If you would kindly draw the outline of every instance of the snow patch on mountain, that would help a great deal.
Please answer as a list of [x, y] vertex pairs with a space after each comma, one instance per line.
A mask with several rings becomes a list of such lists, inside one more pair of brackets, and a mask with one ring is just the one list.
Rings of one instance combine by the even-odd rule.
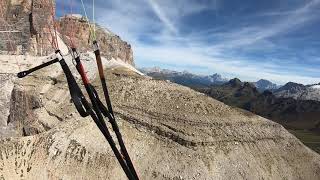
[[308, 85], [306, 86], [304, 85], [291, 82], [287, 83], [287, 84], [275, 91], [275, 93], [274, 93], [277, 97], [290, 98], [290, 97], [299, 100], [313, 100], [320, 101], [320, 85]]
[[154, 67], [150, 68], [141, 68], [140, 71], [147, 75], [157, 79], [169, 80], [170, 81], [180, 84], [193, 87], [200, 87], [205, 86], [207, 87], [216, 84], [222, 84], [228, 81], [228, 79], [224, 78], [219, 74], [216, 73], [211, 75], [200, 75], [194, 74], [185, 70], [185, 71], [180, 72], [167, 69], [162, 69], [158, 67]]
[[320, 85], [313, 85], [315, 86], [311, 86], [311, 88], [315, 89], [319, 89], [320, 91]]
[[257, 89], [261, 92], [265, 91], [266, 90], [271, 90], [271, 91], [276, 89], [280, 87], [278, 85], [273, 83], [270, 81], [264, 79], [260, 79], [259, 81], [253, 83]]

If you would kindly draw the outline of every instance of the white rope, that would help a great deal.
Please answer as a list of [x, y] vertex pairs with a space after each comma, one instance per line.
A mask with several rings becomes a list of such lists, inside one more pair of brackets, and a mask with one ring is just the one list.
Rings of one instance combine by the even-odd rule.
[[93, 6], [92, 4], [93, 8], [93, 25], [94, 37], [95, 39], [96, 33], [96, 29], [95, 25], [96, 27], [95, 22], [95, 0], [93, 0]]
[[83, 0], [81, 0], [83, 10], [85, 14], [85, 16], [87, 20], [88, 22], [89, 20], [89, 18], [88, 18], [86, 10], [84, 5]]
[[[85, 14], [85, 15], [87, 22], [88, 25], [91, 33], [92, 33], [92, 39], [96, 40], [95, 39], [95, 31], [92, 27], [89, 20], [86, 10], [85, 6], [83, 2], [83, 0], [81, 0], [82, 7]], [[94, 0], [93, 0], [93, 4], [94, 2]], [[93, 10], [94, 12], [94, 9]]]

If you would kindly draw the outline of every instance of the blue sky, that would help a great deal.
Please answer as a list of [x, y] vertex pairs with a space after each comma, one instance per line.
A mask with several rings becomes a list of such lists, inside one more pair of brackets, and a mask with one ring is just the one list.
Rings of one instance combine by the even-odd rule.
[[[219, 73], [228, 78], [238, 77], [243, 80], [250, 81], [255, 81], [262, 78], [281, 84], [291, 81], [307, 84], [320, 83], [320, 0], [244, 0], [240, 1], [232, 0], [129, 0], [95, 0], [96, 7], [95, 11], [96, 21], [113, 32], [132, 45], [136, 64], [139, 67], [148, 67], [157, 66], [181, 71], [186, 70], [199, 74], [208, 74]], [[75, 8], [74, 13], [82, 13], [80, 0], [74, 0]], [[89, 15], [92, 15], [92, 0], [84, 0]], [[61, 2], [71, 4], [67, 1], [58, 0], [58, 9], [62, 6]], [[64, 13], [59, 10], [58, 14]]]

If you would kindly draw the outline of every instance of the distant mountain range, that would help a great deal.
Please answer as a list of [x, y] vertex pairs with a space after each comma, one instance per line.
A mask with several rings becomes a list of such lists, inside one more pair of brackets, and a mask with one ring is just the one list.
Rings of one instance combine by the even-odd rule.
[[297, 129], [308, 129], [317, 130], [320, 134], [320, 102], [311, 100], [298, 100], [290, 97], [286, 98], [278, 97], [274, 95], [269, 91], [259, 92], [255, 86], [251, 83], [246, 82], [242, 82], [238, 79], [233, 79], [228, 82], [224, 84], [220, 85], [212, 86], [210, 88], [206, 88], [198, 89], [198, 91], [202, 92], [212, 97], [229, 105], [238, 107], [255, 113], [262, 116], [280, 123], [287, 127]]
[[[166, 69], [162, 69], [158, 67], [152, 68], [144, 68], [138, 69], [143, 73], [156, 79], [163, 80], [168, 80], [175, 83], [190, 87], [195, 89], [200, 88], [208, 88], [217, 85], [221, 85], [228, 82], [228, 79], [223, 77], [216, 73], [212, 75], [206, 75], [208, 76], [201, 75], [197, 75], [186, 71], [180, 72]], [[289, 82], [283, 86], [278, 85], [268, 80], [262, 79], [256, 82], [249, 83], [258, 89], [256, 90], [261, 93], [267, 90], [273, 93], [276, 97], [281, 98], [292, 98], [298, 100], [313, 100], [320, 101], [320, 84], [306, 85], [296, 83], [292, 82]], [[245, 84], [238, 79], [234, 79], [231, 81], [238, 81], [236, 83]]]
[[320, 101], [320, 82], [319, 84], [309, 85], [305, 85], [292, 82], [289, 82], [280, 88], [274, 91], [275, 96], [279, 97], [288, 98], [293, 98], [297, 100], [315, 100]]
[[[230, 79], [224, 78], [219, 74], [216, 73], [212, 75], [206, 75], [208, 76], [200, 75], [192, 74], [192, 73], [185, 71], [182, 72], [174, 71], [166, 69], [162, 69], [158, 67], [155, 67], [151, 68], [144, 68], [138, 69], [143, 73], [156, 79], [167, 80], [171, 81], [172, 82], [190, 87], [209, 87], [213, 85], [220, 85], [226, 83]], [[258, 88], [258, 90], [262, 92], [265, 90], [274, 90], [281, 87], [267, 80], [262, 79], [261, 80], [252, 83]]]
[[217, 74], [210, 75], [206, 76], [193, 74], [189, 72], [185, 71], [182, 72], [174, 71], [166, 69], [161, 69], [157, 67], [153, 67], [155, 68], [143, 68], [139, 69], [141, 72], [156, 79], [164, 80], [168, 80], [175, 83], [194, 88], [199, 88], [208, 87], [212, 85], [222, 84], [228, 81], [228, 79], [222, 77], [221, 75]]

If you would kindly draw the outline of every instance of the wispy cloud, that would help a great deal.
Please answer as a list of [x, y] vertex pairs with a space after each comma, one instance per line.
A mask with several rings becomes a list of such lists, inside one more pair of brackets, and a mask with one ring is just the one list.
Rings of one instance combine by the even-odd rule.
[[[307, 26], [313, 25], [320, 20], [319, 16], [320, 0], [310, 0], [293, 7], [289, 0], [284, 0], [288, 7], [280, 10], [271, 8], [261, 11], [248, 12], [236, 14], [233, 8], [228, 9], [228, 1], [214, 0], [130, 0], [112, 0], [108, 1], [96, 0], [99, 4], [96, 17], [99, 23], [111, 30], [133, 45], [135, 59], [137, 65], [141, 66], [153, 64], [181, 68], [200, 73], [212, 73], [217, 72], [229, 77], [239, 77], [245, 80], [256, 80], [260, 78], [267, 78], [279, 83], [284, 83], [288, 81], [294, 81], [302, 83], [311, 83], [320, 82], [320, 76], [316, 71], [320, 66], [319, 60], [320, 54], [316, 41], [320, 41], [320, 36], [315, 37], [317, 33], [312, 34], [308, 40], [304, 40], [306, 36], [290, 35], [294, 33], [305, 31]], [[238, 6], [244, 5], [249, 2], [243, 1]], [[270, 3], [277, 3], [280, 1], [270, 1]], [[303, 45], [304, 50], [298, 47]]]
[[175, 26], [168, 18], [165, 13], [164, 13], [156, 2], [155, 0], [148, 0], [148, 2], [155, 13], [158, 17], [169, 30], [174, 33], [178, 33], [178, 30]]

